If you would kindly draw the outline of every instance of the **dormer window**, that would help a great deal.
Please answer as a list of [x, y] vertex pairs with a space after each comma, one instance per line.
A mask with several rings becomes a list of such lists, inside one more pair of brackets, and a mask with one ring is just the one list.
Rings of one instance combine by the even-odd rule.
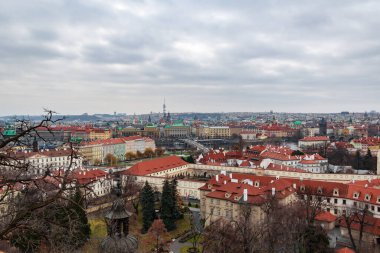
[[303, 185], [299, 187], [301, 188], [300, 189], [302, 192], [305, 191], [305, 186]]
[[377, 199], [377, 203], [380, 203], [380, 196], [378, 196]]
[[356, 192], [353, 194], [353, 198], [357, 199], [359, 197], [359, 193], [357, 192]]
[[339, 191], [336, 187], [333, 191], [333, 195], [335, 196], [339, 196]]
[[211, 189], [212, 187], [212, 185], [210, 184], [208, 184], [208, 189]]
[[236, 201], [240, 200], [239, 199], [239, 196], [235, 196], [234, 199]]
[[370, 201], [371, 196], [368, 194], [365, 195], [365, 200], [368, 201]]
[[258, 187], [260, 186], [260, 185], [259, 181], [255, 181], [255, 185], [253, 186]]
[[317, 192], [318, 194], [322, 194], [322, 188], [320, 187], [318, 187]]
[[226, 193], [225, 194], [225, 198], [229, 198], [231, 195], [232, 194]]

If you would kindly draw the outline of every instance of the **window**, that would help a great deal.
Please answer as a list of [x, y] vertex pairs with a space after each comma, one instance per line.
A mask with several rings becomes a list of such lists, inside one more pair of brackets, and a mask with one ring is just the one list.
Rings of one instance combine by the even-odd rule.
[[375, 207], [374, 209], [374, 206], [371, 206], [371, 210], [374, 211]]
[[334, 204], [337, 204], [338, 203], [338, 199], [334, 199]]
[[337, 209], [334, 209], [334, 214], [336, 215], [338, 213]]
[[354, 206], [357, 207], [357, 202], [354, 202]]
[[346, 205], [346, 200], [345, 199], [342, 201], [343, 205]]
[[327, 203], [330, 203], [330, 198], [327, 198]]
[[370, 200], [371, 196], [368, 194], [365, 195], [365, 200], [368, 201]]
[[352, 195], [354, 196], [352, 197], [357, 199], [359, 196], [359, 194], [360, 193], [356, 192]]
[[380, 207], [377, 207], [377, 212], [380, 212]]

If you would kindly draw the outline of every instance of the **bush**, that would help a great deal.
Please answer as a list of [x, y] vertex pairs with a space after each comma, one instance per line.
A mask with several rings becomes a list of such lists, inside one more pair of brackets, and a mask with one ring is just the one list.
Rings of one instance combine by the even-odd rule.
[[195, 208], [199, 208], [199, 204], [197, 202], [195, 205]]
[[191, 202], [188, 202], [188, 207], [192, 207]]

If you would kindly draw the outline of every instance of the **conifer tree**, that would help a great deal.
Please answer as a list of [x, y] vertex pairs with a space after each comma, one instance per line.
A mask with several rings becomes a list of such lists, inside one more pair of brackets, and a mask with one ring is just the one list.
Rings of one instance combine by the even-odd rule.
[[143, 188], [141, 193], [141, 197], [140, 201], [141, 201], [143, 220], [143, 224], [142, 233], [146, 233], [155, 219], [154, 194], [153, 188], [150, 186], [148, 182], [146, 182]]
[[83, 245], [89, 238], [90, 240], [90, 235], [91, 231], [86, 212], [84, 208], [83, 197], [81, 192], [79, 188], [76, 188], [76, 190], [74, 194], [71, 199], [71, 201], [69, 205], [69, 208], [74, 212], [74, 216], [76, 216], [78, 221], [77, 229], [74, 238], [74, 242], [78, 247]]
[[163, 221], [168, 231], [175, 230], [176, 226], [175, 222], [176, 218], [174, 215], [174, 210], [173, 210], [175, 205], [174, 203], [172, 187], [167, 178], [164, 182], [161, 199], [161, 218]]
[[171, 182], [170, 184], [171, 188], [171, 192], [173, 204], [172, 211], [173, 209], [173, 216], [176, 220], [180, 218], [181, 218], [180, 207], [179, 209], [178, 201], [179, 203], [178, 199], [181, 197], [178, 195], [177, 188], [178, 183], [176, 179], [174, 178]]

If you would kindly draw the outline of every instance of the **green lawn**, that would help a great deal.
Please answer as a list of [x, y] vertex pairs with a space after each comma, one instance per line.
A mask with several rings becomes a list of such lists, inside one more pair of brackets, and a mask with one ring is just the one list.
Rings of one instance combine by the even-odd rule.
[[[192, 247], [193, 246], [185, 246], [180, 249], [180, 253], [188, 253], [188, 251], [186, 251]], [[201, 252], [201, 250], [202, 249], [198, 248], [198, 252]]]

